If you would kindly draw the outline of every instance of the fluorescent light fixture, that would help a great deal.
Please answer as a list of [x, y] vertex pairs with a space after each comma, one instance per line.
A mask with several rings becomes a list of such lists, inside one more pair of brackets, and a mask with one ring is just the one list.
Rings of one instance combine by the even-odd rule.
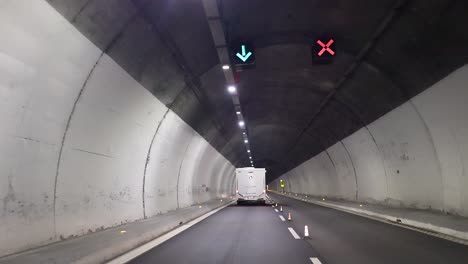
[[230, 66], [228, 65], [223, 65], [222, 68], [224, 70], [229, 70], [230, 68]]
[[228, 86], [228, 91], [229, 93], [234, 94], [236, 91], [236, 87], [232, 85]]
[[237, 111], [236, 114], [239, 115], [242, 113], [239, 111]]
[[244, 133], [243, 131], [243, 135], [246, 135], [245, 131]]
[[244, 143], [248, 143], [248, 140], [244, 140]]
[[252, 157], [249, 157], [249, 159], [252, 159]]
[[244, 127], [245, 126], [245, 122], [243, 121], [239, 121], [238, 123], [240, 127]]
[[246, 151], [249, 153], [252, 151], [248, 150]]

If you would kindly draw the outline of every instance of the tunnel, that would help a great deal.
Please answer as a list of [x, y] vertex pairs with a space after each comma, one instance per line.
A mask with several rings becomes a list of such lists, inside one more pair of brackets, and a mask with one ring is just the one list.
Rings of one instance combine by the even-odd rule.
[[[289, 0], [0, 0], [0, 159], [0, 263], [286, 263], [468, 263], [468, 30], [468, 2], [461, 0], [357, 0]], [[235, 206], [238, 187], [236, 168], [266, 168], [267, 206]], [[179, 234], [150, 248], [161, 251], [125, 258], [131, 252], [175, 232]], [[297, 239], [289, 228], [301, 234], [305, 225], [310, 229], [310, 238]], [[168, 253], [173, 246], [185, 254]]]

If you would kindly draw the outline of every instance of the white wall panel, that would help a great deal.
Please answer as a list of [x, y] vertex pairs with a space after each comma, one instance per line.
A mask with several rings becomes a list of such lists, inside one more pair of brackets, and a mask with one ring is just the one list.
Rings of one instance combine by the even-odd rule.
[[[143, 218], [143, 196], [148, 216], [177, 209], [177, 176], [183, 159], [188, 159], [180, 190], [187, 190], [180, 195], [183, 207], [218, 197], [220, 181], [226, 184], [224, 188], [231, 188], [233, 167], [201, 137], [170, 110], [163, 121], [167, 108], [106, 55], [88, 40], [43, 0], [0, 1], [0, 100], [0, 182], [0, 234], [0, 256], [73, 236]], [[159, 130], [151, 147], [150, 160], [145, 170], [148, 152], [159, 125]], [[207, 185], [210, 192], [201, 193], [197, 186]], [[192, 191], [198, 190], [198, 201], [193, 200]], [[57, 171], [64, 134], [66, 135], [59, 166]], [[193, 141], [193, 147], [186, 153], [187, 146]], [[143, 176], [147, 182], [143, 193]], [[199, 160], [205, 169], [199, 168]], [[227, 181], [218, 178], [227, 176]], [[219, 169], [227, 172], [221, 175]], [[54, 194], [57, 175], [57, 188]]]
[[223, 177], [223, 172], [224, 172], [226, 168], [226, 164], [223, 159], [222, 161], [219, 157], [213, 161], [215, 163], [214, 167], [214, 171], [213, 175], [211, 179], [211, 183], [214, 193], [215, 197], [222, 197], [225, 193], [224, 188], [225, 190], [225, 186], [223, 186], [223, 181], [227, 179], [229, 177]]
[[467, 87], [468, 79], [468, 66], [464, 66], [419, 95], [412, 99], [413, 104], [418, 110], [424, 120], [430, 133], [440, 164], [441, 173], [443, 181], [442, 184], [444, 208], [447, 212], [458, 213], [468, 216], [468, 120], [467, 116], [468, 110], [468, 91]]
[[393, 205], [408, 206], [419, 208], [427, 208], [442, 209], [442, 181], [439, 166], [430, 135], [427, 130], [424, 123], [411, 104], [406, 103], [380, 118], [368, 126], [379, 147], [380, 153], [384, 161], [388, 187], [387, 202]]
[[177, 186], [180, 169], [185, 156], [186, 150], [192, 139], [194, 132], [176, 115], [170, 111], [159, 128], [154, 141], [146, 174], [145, 197], [146, 216], [152, 216], [163, 213], [168, 211], [177, 209]]
[[100, 51], [78, 33], [72, 26], [44, 1], [35, 1], [20, 0], [16, 1], [2, 1], [0, 5], [0, 34], [3, 38], [0, 42], [0, 136], [0, 198], [3, 202], [0, 215], [0, 255], [6, 254], [53, 241], [55, 239], [53, 210], [54, 206], [54, 186], [57, 162], [61, 143], [67, 121], [75, 100], [90, 69], [99, 57]]
[[342, 141], [349, 153], [353, 162], [356, 172], [359, 191], [359, 199], [369, 201], [382, 201], [386, 199], [388, 190], [384, 162], [380, 155], [378, 148], [369, 132], [366, 128], [362, 128], [350, 136], [342, 140]]
[[57, 193], [57, 231], [64, 236], [79, 235], [104, 227], [112, 226], [143, 218], [142, 200], [143, 178], [144, 168], [149, 145], [154, 133], [154, 129], [164, 114], [165, 107], [135, 81], [118, 65], [105, 54], [95, 68], [86, 85], [74, 111], [68, 131], [63, 151], [61, 165], [58, 176]]
[[201, 182], [194, 182], [193, 178], [195, 175], [199, 165], [199, 161], [202, 157], [198, 154], [203, 150], [204, 144], [199, 135], [194, 133], [192, 139], [185, 152], [183, 163], [181, 165], [179, 178], [178, 191], [178, 200], [180, 208], [186, 207], [192, 204], [196, 204], [200, 203], [198, 192], [202, 184]]
[[353, 200], [351, 199], [356, 199], [356, 177], [352, 161], [345, 148], [341, 141], [330, 147], [327, 151], [334, 165], [334, 168], [338, 177], [336, 182], [337, 186], [334, 194], [337, 198], [346, 199]]
[[[308, 188], [307, 192], [317, 196], [326, 195], [331, 197], [355, 200], [356, 184], [354, 176], [357, 177], [358, 200], [413, 208], [434, 209], [468, 216], [468, 176], [465, 171], [468, 166], [468, 120], [465, 115], [468, 111], [466, 82], [468, 82], [468, 66], [464, 66], [402, 105], [344, 139], [327, 150], [335, 166], [329, 166], [329, 160], [324, 158], [326, 153], [321, 153], [288, 172], [279, 178], [286, 180], [286, 191], [289, 187], [295, 192], [305, 192], [298, 185], [303, 184]], [[276, 186], [279, 182], [278, 179], [272, 183]], [[307, 184], [307, 178], [312, 182]]]

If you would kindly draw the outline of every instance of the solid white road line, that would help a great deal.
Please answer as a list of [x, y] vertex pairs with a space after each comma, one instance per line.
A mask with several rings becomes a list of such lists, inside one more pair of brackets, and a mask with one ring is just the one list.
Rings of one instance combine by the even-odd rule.
[[300, 237], [295, 231], [292, 227], [288, 227], [288, 229], [292, 235], [295, 239], [300, 239]]
[[311, 262], [314, 264], [322, 264], [320, 260], [317, 258], [310, 258]]
[[278, 213], [279, 211], [277, 209], [273, 209], [276, 210], [274, 211]]
[[233, 202], [227, 204], [205, 214], [191, 221], [186, 224], [171, 231], [155, 239], [120, 256], [106, 263], [108, 264], [124, 264], [150, 250], [166, 241], [182, 232], [205, 219], [219, 211], [225, 208], [233, 203]]
[[280, 221], [285, 221], [285, 218], [281, 215], [279, 215], [279, 218], [282, 220]]

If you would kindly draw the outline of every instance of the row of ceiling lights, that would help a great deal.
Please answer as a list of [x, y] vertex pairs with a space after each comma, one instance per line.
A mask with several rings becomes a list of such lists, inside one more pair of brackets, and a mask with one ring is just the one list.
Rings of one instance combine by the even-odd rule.
[[[246, 143], [247, 151], [248, 155], [251, 166], [254, 167], [254, 164], [252, 158], [251, 151], [249, 147], [249, 142], [247, 134], [245, 128], [245, 121], [244, 121], [242, 113], [239, 106], [236, 112], [239, 127], [242, 129], [242, 135], [245, 145]], [[236, 86], [230, 84], [227, 88], [228, 93], [232, 95], [237, 95], [237, 90]], [[222, 69], [226, 71], [230, 70], [230, 66], [228, 65], [224, 65], [223, 64]]]
[[231, 94], [231, 99], [235, 109], [239, 127], [241, 128], [242, 134], [242, 138], [246, 147], [250, 163], [253, 168], [254, 165], [250, 149], [250, 146], [246, 131], [246, 124], [242, 114], [240, 103], [235, 84], [234, 74], [230, 66], [229, 52], [225, 34], [223, 22], [222, 22], [218, 0], [202, 0], [206, 18], [208, 24], [213, 38], [213, 42], [216, 49], [221, 66], [224, 72], [224, 75], [226, 79], [228, 93]]

